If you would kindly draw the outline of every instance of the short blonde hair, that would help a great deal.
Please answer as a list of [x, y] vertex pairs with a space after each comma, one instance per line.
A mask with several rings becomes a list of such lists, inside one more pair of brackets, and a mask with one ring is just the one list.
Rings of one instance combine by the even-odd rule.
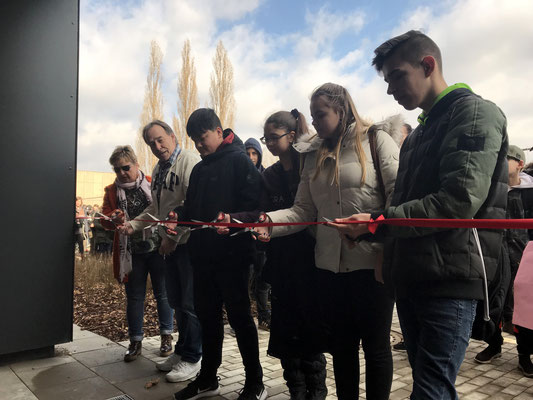
[[114, 150], [109, 159], [109, 162], [113, 167], [119, 160], [124, 159], [129, 161], [133, 164], [138, 164], [137, 158], [134, 151], [131, 146], [127, 145], [122, 146], [117, 146]]

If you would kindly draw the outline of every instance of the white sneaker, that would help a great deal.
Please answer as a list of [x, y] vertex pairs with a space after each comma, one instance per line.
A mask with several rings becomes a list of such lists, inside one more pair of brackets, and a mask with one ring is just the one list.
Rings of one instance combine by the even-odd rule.
[[160, 371], [164, 372], [168, 372], [172, 371], [173, 367], [181, 361], [181, 356], [180, 356], [175, 353], [171, 354], [166, 360], [156, 363], [156, 368]]
[[180, 359], [180, 362], [175, 365], [172, 369], [166, 376], [166, 380], [170, 382], [180, 382], [185, 381], [194, 377], [195, 377], [200, 370], [201, 366], [201, 361], [194, 363], [187, 362]]

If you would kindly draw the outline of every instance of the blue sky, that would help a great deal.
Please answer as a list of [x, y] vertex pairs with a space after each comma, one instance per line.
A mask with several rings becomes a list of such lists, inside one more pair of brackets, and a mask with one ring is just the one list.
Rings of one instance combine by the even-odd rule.
[[466, 82], [480, 95], [497, 103], [507, 115], [511, 141], [521, 146], [533, 146], [529, 130], [533, 124], [533, 88], [529, 71], [533, 70], [533, 3], [528, 0], [447, 0], [438, 3], [420, 0], [396, 1], [363, 1], [198, 0], [148, 0], [140, 1], [82, 0], [80, 16], [80, 59], [78, 168], [82, 170], [110, 171], [107, 160], [115, 145], [135, 143], [144, 96], [150, 40], [156, 40], [164, 52], [163, 73], [164, 119], [170, 123], [177, 110], [177, 77], [181, 62], [181, 50], [185, 40], [189, 38], [196, 65], [200, 105], [207, 104], [213, 54], [218, 41], [223, 40], [234, 68], [236, 116], [234, 129], [243, 139], [262, 136], [262, 123], [272, 112], [296, 107], [309, 117], [308, 98], [313, 89], [322, 83], [331, 81], [344, 85], [351, 93], [360, 114], [375, 122], [400, 112], [408, 122], [415, 124], [417, 112], [406, 112], [387, 94], [385, 84], [370, 66], [374, 48], [387, 39], [410, 29], [422, 29], [438, 43], [443, 53], [445, 77], [448, 83]]

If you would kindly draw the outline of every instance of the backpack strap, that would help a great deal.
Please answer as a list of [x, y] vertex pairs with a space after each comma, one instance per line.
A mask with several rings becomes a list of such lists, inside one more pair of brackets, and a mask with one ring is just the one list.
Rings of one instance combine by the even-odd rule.
[[377, 150], [377, 135], [376, 128], [374, 125], [369, 128], [367, 133], [368, 135], [371, 155], [377, 178], [381, 193], [383, 197], [384, 201], [386, 201], [386, 192], [384, 183], [379, 162], [379, 158]]

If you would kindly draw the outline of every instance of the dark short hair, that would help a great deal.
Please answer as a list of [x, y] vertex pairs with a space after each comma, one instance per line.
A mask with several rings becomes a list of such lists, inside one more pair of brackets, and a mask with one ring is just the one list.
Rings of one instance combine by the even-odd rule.
[[434, 41], [422, 32], [414, 30], [411, 30], [403, 34], [390, 39], [385, 42], [378, 47], [374, 51], [375, 56], [372, 61], [372, 64], [379, 73], [383, 69], [384, 62], [395, 54], [400, 54], [402, 59], [414, 66], [419, 65], [422, 58], [428, 55], [433, 56], [437, 62], [439, 70], [442, 72], [442, 59], [440, 50]]
[[207, 108], [201, 108], [194, 111], [190, 116], [187, 123], [186, 129], [188, 137], [194, 138], [200, 136], [209, 130], [214, 130], [219, 127], [222, 129], [222, 125], [219, 118], [213, 109]]
[[169, 125], [164, 122], [160, 120], [154, 120], [144, 126], [142, 132], [142, 136], [146, 144], [148, 144], [147, 137], [147, 135], [150, 129], [154, 126], [159, 126], [164, 129], [167, 134], [170, 135], [174, 135], [174, 133], [172, 129]]

